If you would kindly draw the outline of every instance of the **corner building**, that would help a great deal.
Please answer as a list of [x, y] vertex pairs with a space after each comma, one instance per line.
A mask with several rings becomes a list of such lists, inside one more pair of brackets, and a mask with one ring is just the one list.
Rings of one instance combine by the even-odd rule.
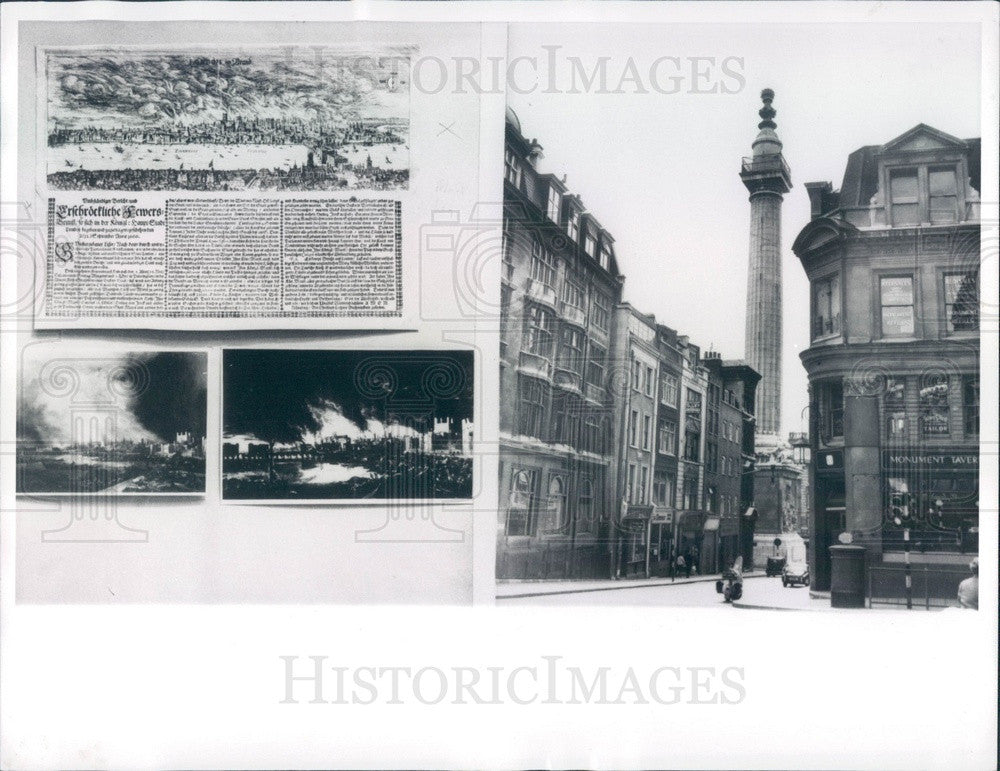
[[867, 549], [868, 577], [880, 597], [902, 594], [903, 529], [893, 521], [900, 515], [911, 516], [911, 552], [916, 571], [925, 571], [930, 596], [952, 597], [971, 557], [978, 553], [980, 169], [980, 139], [961, 140], [922, 123], [886, 144], [861, 147], [850, 155], [839, 191], [829, 182], [807, 183], [812, 218], [792, 244], [811, 284], [811, 344], [800, 356], [809, 376], [812, 514], [810, 548], [813, 590], [830, 590], [831, 574], [830, 548], [845, 531]]

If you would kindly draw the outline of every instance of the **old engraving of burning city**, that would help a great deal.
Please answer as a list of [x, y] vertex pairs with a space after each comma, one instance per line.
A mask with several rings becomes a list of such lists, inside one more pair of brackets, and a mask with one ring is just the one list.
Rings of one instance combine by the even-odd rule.
[[17, 493], [45, 495], [202, 495], [205, 491], [205, 461], [207, 354], [189, 351], [121, 352], [41, 345], [26, 347], [23, 353], [17, 417]]
[[264, 500], [274, 502], [375, 500], [412, 501], [471, 498], [473, 489], [473, 354], [469, 351], [232, 349], [224, 350], [222, 470], [223, 499], [234, 501]]
[[407, 189], [409, 177], [409, 60], [406, 50], [363, 54], [313, 46], [305, 47], [169, 50], [121, 49], [50, 49], [39, 52], [45, 75], [45, 172], [49, 188], [69, 190], [329, 191], [345, 189], [380, 190]]

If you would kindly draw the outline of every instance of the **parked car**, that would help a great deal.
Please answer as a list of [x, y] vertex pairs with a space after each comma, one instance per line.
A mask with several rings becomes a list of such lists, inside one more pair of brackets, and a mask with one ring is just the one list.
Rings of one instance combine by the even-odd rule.
[[765, 573], [766, 577], [781, 575], [786, 563], [786, 559], [783, 557], [768, 557], [766, 562]]
[[809, 575], [809, 571], [807, 563], [800, 561], [787, 563], [782, 570], [782, 582], [785, 587], [798, 584], [808, 585], [810, 580]]

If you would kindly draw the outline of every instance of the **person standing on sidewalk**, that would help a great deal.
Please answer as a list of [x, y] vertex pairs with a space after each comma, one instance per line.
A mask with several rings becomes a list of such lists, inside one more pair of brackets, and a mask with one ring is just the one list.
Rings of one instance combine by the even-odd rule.
[[961, 608], [978, 609], [978, 559], [976, 558], [970, 563], [969, 568], [972, 573], [972, 575], [962, 581], [959, 585], [957, 595]]
[[687, 576], [690, 577], [690, 568], [687, 564], [685, 558], [683, 554], [679, 553], [676, 558], [675, 564], [676, 572], [679, 575], [682, 571], [686, 571]]

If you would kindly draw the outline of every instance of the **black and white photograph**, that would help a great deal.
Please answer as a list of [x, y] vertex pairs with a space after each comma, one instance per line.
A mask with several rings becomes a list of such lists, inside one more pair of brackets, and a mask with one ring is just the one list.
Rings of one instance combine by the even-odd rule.
[[[496, 568], [499, 604], [705, 606], [728, 605], [781, 610], [976, 608], [978, 602], [981, 117], [978, 28], [945, 24], [920, 31], [874, 25], [856, 31], [854, 46], [869, 53], [891, 44], [895, 53], [873, 80], [867, 55], [839, 60], [844, 28], [778, 28], [757, 37], [751, 24], [726, 38], [733, 56], [700, 56], [713, 38], [697, 26], [681, 37], [668, 29], [510, 26], [509, 57], [552, 53], [527, 96], [528, 75], [509, 89], [505, 124], [501, 388], [501, 460]], [[838, 60], [837, 68], [789, 66], [807, 50], [814, 61]], [[699, 56], [657, 58], [665, 40]], [[911, 74], [930, 57], [941, 65], [922, 73], [918, 90]], [[608, 45], [621, 56], [601, 58]]]
[[46, 176], [50, 188], [64, 190], [334, 191], [407, 189], [409, 178], [409, 53], [405, 50], [348, 51], [321, 46], [152, 50], [129, 47], [103, 50], [89, 48], [45, 51], [43, 63], [47, 87]]
[[75, 345], [27, 345], [22, 354], [22, 374], [17, 413], [17, 492], [21, 494], [54, 495], [203, 495], [207, 486], [205, 461], [207, 354], [187, 351], [120, 352], [91, 348], [88, 355]]
[[222, 465], [224, 500], [318, 501], [469, 499], [473, 489], [473, 354], [467, 351], [375, 351], [272, 349], [230, 349], [224, 351]]

